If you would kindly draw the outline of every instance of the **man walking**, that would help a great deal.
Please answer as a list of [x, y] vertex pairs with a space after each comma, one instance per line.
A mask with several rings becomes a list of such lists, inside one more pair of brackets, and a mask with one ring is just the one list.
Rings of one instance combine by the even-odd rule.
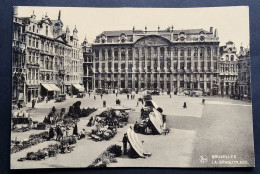
[[35, 104], [35, 100], [33, 98], [32, 103], [32, 108], [34, 108]]
[[123, 139], [123, 149], [125, 156], [127, 153], [127, 146], [128, 138], [126, 133], [125, 132]]

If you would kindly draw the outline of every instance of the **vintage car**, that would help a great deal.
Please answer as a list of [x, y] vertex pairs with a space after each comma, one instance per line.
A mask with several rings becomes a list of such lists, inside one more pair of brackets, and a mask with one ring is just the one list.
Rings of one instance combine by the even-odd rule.
[[60, 94], [56, 97], [55, 101], [57, 102], [61, 102], [66, 101], [66, 94]]
[[129, 90], [127, 89], [122, 89], [121, 91], [120, 89], [120, 94], [125, 94], [123, 93], [128, 94], [129, 92]]
[[108, 94], [108, 90], [106, 89], [105, 89], [100, 88], [96, 89], [96, 94]]
[[84, 92], [80, 92], [77, 94], [77, 98], [82, 98], [86, 96], [86, 93]]
[[154, 95], [159, 95], [160, 93], [160, 91], [158, 90], [154, 90], [149, 94]]

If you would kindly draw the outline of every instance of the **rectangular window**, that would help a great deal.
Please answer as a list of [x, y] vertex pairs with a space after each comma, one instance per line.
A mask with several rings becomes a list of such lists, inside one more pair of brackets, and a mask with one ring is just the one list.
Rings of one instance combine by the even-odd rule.
[[46, 36], [48, 36], [48, 26], [46, 26]]
[[182, 49], [180, 50], [181, 52], [180, 51], [180, 56], [184, 56], [184, 48], [180, 48]]
[[175, 46], [174, 51], [174, 56], [178, 56], [178, 50]]
[[129, 48], [128, 53], [128, 59], [131, 60], [133, 59], [133, 52], [132, 48]]
[[196, 46], [194, 49], [194, 57], [197, 57], [198, 55], [198, 48]]
[[192, 48], [188, 47], [188, 56], [191, 56], [191, 49]]

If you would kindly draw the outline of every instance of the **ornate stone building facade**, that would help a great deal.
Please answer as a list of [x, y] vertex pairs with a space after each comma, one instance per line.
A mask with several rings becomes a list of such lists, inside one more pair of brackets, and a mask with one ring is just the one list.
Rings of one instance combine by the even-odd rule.
[[[36, 20], [36, 16], [33, 14], [29, 17], [17, 17], [17, 7], [14, 7], [14, 21], [19, 21], [18, 33], [17, 30], [18, 23], [14, 23], [14, 34], [14, 41], [19, 38], [19, 42], [23, 42], [25, 46], [24, 47], [23, 56], [17, 60], [15, 52], [13, 52], [13, 70], [14, 68], [13, 76], [19, 68], [22, 69], [24, 77], [24, 89], [21, 100], [26, 103], [39, 96], [53, 98], [56, 94], [61, 93], [71, 92], [74, 84], [79, 85], [82, 81], [83, 70], [82, 65], [83, 61], [83, 57], [77, 36], [78, 32], [76, 28], [73, 30], [73, 34], [71, 37], [69, 28], [67, 27], [66, 31], [63, 31], [63, 24], [61, 20], [61, 13], [59, 12], [57, 20], [51, 20], [47, 15], [43, 16], [41, 20]], [[13, 83], [13, 88], [16, 89], [16, 83]], [[13, 95], [13, 100], [19, 99]], [[23, 64], [16, 64], [17, 61]]]
[[245, 48], [241, 46], [238, 55], [238, 65], [239, 69], [238, 74], [238, 80], [237, 82], [238, 92], [240, 99], [247, 99], [251, 100], [251, 68], [250, 53], [249, 48]]
[[86, 91], [92, 90], [94, 89], [93, 82], [93, 58], [92, 45], [88, 43], [87, 39], [85, 38], [82, 44], [82, 49], [84, 61], [83, 62], [83, 81], [84, 87]]
[[219, 79], [220, 91], [219, 91], [221, 95], [232, 95], [237, 94], [236, 87], [236, 83], [238, 76], [238, 59], [236, 54], [237, 52], [235, 45], [232, 41], [228, 41], [225, 46], [221, 46], [220, 49], [220, 58], [218, 64], [219, 75]]
[[158, 31], [148, 31], [145, 27], [145, 31], [137, 30], [116, 31], [105, 31], [96, 37], [95, 43], [92, 46], [94, 56], [93, 63], [93, 71], [94, 73], [93, 80], [95, 88], [106, 88], [117, 89], [126, 88], [132, 91], [136, 91], [154, 89], [158, 89], [164, 92], [179, 92], [190, 89], [201, 89], [210, 94], [218, 94], [218, 86], [217, 77], [218, 73], [219, 41], [217, 29], [213, 32], [213, 27], [208, 31], [202, 29], [180, 30], [174, 30], [172, 27], [162, 31], [158, 26]]

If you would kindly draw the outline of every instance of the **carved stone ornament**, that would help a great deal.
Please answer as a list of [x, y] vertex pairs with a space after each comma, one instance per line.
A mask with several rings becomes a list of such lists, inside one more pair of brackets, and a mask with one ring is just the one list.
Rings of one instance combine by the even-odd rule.
[[136, 42], [135, 46], [154, 46], [169, 45], [169, 41], [168, 43], [167, 40], [163, 38], [155, 36], [151, 36], [143, 38], [142, 38], [138, 41]]

